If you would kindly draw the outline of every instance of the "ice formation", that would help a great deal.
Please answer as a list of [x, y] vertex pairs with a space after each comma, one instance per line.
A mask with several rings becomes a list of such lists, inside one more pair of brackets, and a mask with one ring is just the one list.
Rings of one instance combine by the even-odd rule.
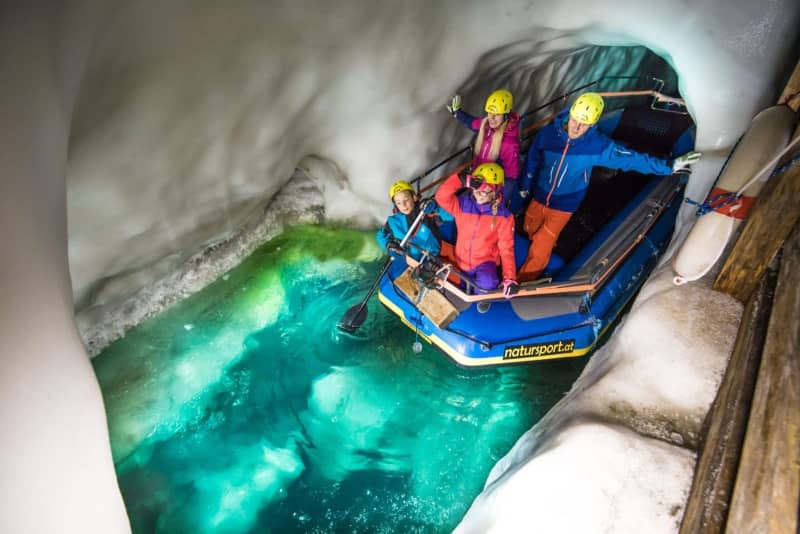
[[[632, 309], [607, 345], [596, 351], [569, 393], [499, 461], [489, 476], [483, 493], [476, 499], [456, 532], [528, 532], [531, 521], [545, 532], [638, 532], [645, 524], [647, 532], [677, 532], [692, 479], [696, 449], [705, 413], [713, 400], [736, 335], [742, 305], [730, 297], [713, 291], [699, 283], [673, 288], [670, 268], [662, 268], [647, 284]], [[580, 502], [581, 513], [574, 513], [576, 500]]]
[[[2, 309], [0, 316], [0, 364], [3, 438], [0, 531], [125, 531], [126, 521], [111, 462], [101, 397], [74, 324], [73, 309], [78, 309], [84, 327], [182, 265], [205, 246], [227, 240], [282, 188], [298, 166], [316, 179], [325, 196], [325, 216], [365, 226], [386, 211], [385, 187], [394, 179], [420, 173], [428, 163], [464, 141], [442, 106], [453, 92], [461, 92], [467, 109], [477, 110], [486, 91], [502, 84], [517, 92], [519, 109], [602, 75], [638, 73], [649, 66], [641, 44], [667, 61], [680, 75], [680, 88], [698, 124], [697, 147], [711, 156], [697, 166], [687, 195], [703, 197], [727, 152], [757, 110], [772, 103], [792, 61], [800, 6], [794, 0], [672, 2], [631, 0], [589, 1], [405, 2], [392, 5], [360, 1], [226, 4], [210, 1], [112, 3], [74, 0], [54, 8], [44, 1], [0, 9], [1, 135], [0, 221], [5, 237], [0, 270]], [[691, 470], [686, 450], [660, 442], [641, 444], [630, 430], [612, 424], [575, 426], [559, 437], [546, 426], [571, 410], [566, 402], [535, 429], [550, 453], [521, 459], [526, 437], [510, 456], [506, 474], [494, 473], [486, 494], [478, 499], [463, 526], [496, 524], [490, 502], [503, 480], [520, 480], [524, 471], [561, 476], [555, 468], [535, 469], [558, 455], [570, 462], [586, 438], [642, 451], [643, 465], [662, 459], [677, 472], [640, 507], [679, 505]], [[636, 381], [661, 374], [671, 352], [659, 352], [644, 363], [632, 357], [623, 331], [591, 364], [610, 368], [602, 381], [587, 375], [568, 398], [582, 410], [594, 390], [637, 412]], [[649, 292], [625, 323], [651, 331], [679, 300]], [[703, 345], [707, 355], [690, 339], [692, 357], [683, 374], [704, 376], [707, 362], [713, 376], [723, 364], [720, 345]], [[679, 410], [688, 416], [688, 437], [715, 380], [699, 378], [702, 397]], [[674, 397], [668, 391], [643, 405], [658, 430], [660, 403]], [[533, 517], [550, 502], [527, 500], [525, 509]], [[617, 498], [623, 499], [625, 487], [615, 487]], [[618, 457], [611, 446], [605, 456]]]

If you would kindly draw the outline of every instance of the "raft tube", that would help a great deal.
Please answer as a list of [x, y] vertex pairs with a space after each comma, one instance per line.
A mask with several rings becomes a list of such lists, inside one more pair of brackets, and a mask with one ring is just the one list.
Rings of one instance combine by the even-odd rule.
[[462, 300], [453, 292], [439, 289], [459, 311], [457, 317], [441, 329], [418, 309], [409, 297], [393, 283], [409, 268], [405, 260], [395, 261], [381, 280], [378, 291], [378, 300], [421, 338], [438, 348], [458, 364], [465, 367], [496, 366], [585, 356], [593, 349], [606, 330], [610, 327], [653, 269], [670, 240], [684, 185], [683, 177], [652, 177], [646, 186], [569, 261], [556, 273], [550, 283], [522, 286], [518, 297], [507, 301], [497, 294], [477, 296], [482, 302], [468, 298]]

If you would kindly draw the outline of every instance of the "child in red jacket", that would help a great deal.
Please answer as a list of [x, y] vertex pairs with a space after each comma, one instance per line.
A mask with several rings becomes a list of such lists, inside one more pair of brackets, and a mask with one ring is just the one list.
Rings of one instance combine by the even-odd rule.
[[456, 192], [463, 187], [460, 177], [456, 174], [451, 175], [441, 186], [435, 196], [437, 203], [448, 212], [454, 216], [458, 234], [455, 249], [455, 263], [458, 268], [473, 279], [477, 286], [485, 290], [496, 289], [500, 281], [497, 272], [498, 265], [502, 266], [504, 297], [511, 298], [517, 291], [514, 249], [514, 217], [501, 200], [504, 180], [504, 169], [496, 163], [486, 163], [478, 166], [466, 179], [472, 194], [457, 196]]

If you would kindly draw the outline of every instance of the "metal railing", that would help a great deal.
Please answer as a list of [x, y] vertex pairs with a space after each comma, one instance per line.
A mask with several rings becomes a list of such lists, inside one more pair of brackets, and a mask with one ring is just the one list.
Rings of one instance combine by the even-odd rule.
[[[572, 89], [549, 101], [525, 112], [520, 117], [521, 125], [535, 114], [560, 102], [565, 104], [569, 98], [577, 93], [596, 87], [605, 82], [623, 80], [641, 80], [653, 82], [655, 86], [651, 89], [607, 92], [597, 92], [605, 98], [644, 96], [650, 96], [655, 97], [650, 107], [664, 111], [674, 111], [674, 110], [656, 107], [657, 103], [663, 102], [671, 106], [677, 106], [686, 107], [682, 99], [663, 94], [660, 92], [664, 85], [664, 80], [657, 78], [649, 76], [606, 76]], [[441, 167], [472, 150], [472, 142], [470, 144], [454, 152], [419, 175], [409, 180], [410, 184], [415, 187], [420, 194], [430, 190], [443, 181], [450, 173], [423, 186], [422, 181]], [[554, 113], [522, 128], [521, 139], [526, 141], [537, 130], [552, 119], [556, 114]], [[463, 163], [452, 171], [459, 172], [469, 165], [469, 161]]]
[[[610, 256], [606, 256], [596, 263], [597, 269], [590, 275], [577, 276], [568, 281], [555, 283], [550, 280], [541, 280], [531, 284], [525, 284], [520, 290], [519, 296], [547, 295], [571, 293], [592, 292], [605, 281], [609, 274], [631, 251], [641, 240], [680, 187], [671, 187], [667, 198], [662, 200], [641, 222], [625, 232], [624, 247], [615, 247]], [[672, 105], [684, 106], [684, 100], [659, 93], [664, 84], [663, 80], [651, 77], [613, 76], [598, 79], [569, 91], [524, 113], [521, 120], [528, 119], [538, 112], [548, 108], [560, 102], [566, 103], [570, 96], [596, 86], [605, 81], [626, 79], [633, 80], [647, 79], [656, 83], [654, 89], [605, 92], [598, 92], [601, 96], [610, 98], [644, 96], [653, 96], [651, 108], [656, 109], [657, 102], [666, 102]], [[444, 276], [440, 283], [442, 287], [465, 302], [502, 299], [501, 291], [496, 290], [464, 291], [455, 284], [448, 282], [448, 276]], [[470, 144], [447, 157], [410, 181], [420, 193], [430, 190], [446, 179], [449, 173], [422, 186], [422, 180], [438, 169], [472, 149]], [[534, 122], [523, 129], [523, 139], [532, 135], [534, 131], [550, 121], [560, 110]], [[447, 274], [453, 273], [470, 286], [474, 286], [474, 280], [451, 265]], [[455, 172], [459, 172], [470, 165], [468, 160], [456, 168]], [[406, 260], [412, 268], [419, 264], [408, 256]]]

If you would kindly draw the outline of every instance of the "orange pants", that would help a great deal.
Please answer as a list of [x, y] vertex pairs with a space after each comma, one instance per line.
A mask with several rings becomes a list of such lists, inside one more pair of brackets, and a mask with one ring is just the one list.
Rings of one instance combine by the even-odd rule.
[[518, 278], [521, 283], [538, 279], [542, 272], [546, 267], [559, 235], [571, 217], [573, 213], [561, 211], [546, 207], [533, 199], [525, 212], [524, 229], [531, 241], [527, 259], [518, 272]]

